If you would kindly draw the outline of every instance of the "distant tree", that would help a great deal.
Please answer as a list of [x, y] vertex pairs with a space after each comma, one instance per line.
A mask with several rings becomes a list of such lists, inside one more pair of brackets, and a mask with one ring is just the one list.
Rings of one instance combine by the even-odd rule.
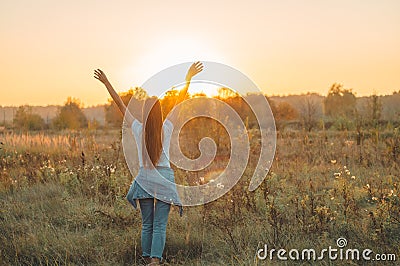
[[390, 123], [394, 123], [396, 125], [400, 125], [400, 91], [397, 93], [395, 93], [391, 95], [380, 97], [382, 101], [382, 119], [389, 121]]
[[287, 102], [281, 102], [277, 104], [276, 107], [275, 119], [280, 120], [288, 121], [296, 119], [298, 117], [298, 113], [296, 109], [290, 104]]
[[247, 93], [244, 97], [240, 97], [242, 103], [236, 107], [234, 107], [235, 111], [238, 112], [243, 121], [246, 121], [246, 124], [248, 124], [248, 128], [261, 128], [259, 127], [265, 128], [270, 126], [275, 121], [271, 121], [275, 118], [272, 116], [267, 115], [267, 119], [263, 119], [262, 117], [256, 117], [256, 113], [261, 114], [260, 110], [265, 111], [265, 107], [266, 107], [265, 103], [268, 102], [273, 115], [275, 108], [275, 102], [269, 97], [262, 93]]
[[198, 93], [193, 93], [195, 94], [191, 95], [192, 98], [201, 97], [207, 97], [207, 95], [203, 92], [196, 92]]
[[82, 106], [79, 100], [74, 98], [68, 97], [68, 98], [64, 106], [61, 107], [57, 115], [53, 120], [53, 127], [60, 130], [63, 129], [78, 129], [87, 127], [88, 123], [86, 118], [84, 114], [81, 110]]
[[290, 104], [287, 102], [280, 102], [276, 103], [275, 101], [271, 100], [270, 99], [269, 103], [274, 116], [275, 121], [277, 129], [280, 130], [284, 130], [285, 126], [287, 122], [295, 119], [298, 117], [298, 113], [296, 109]]
[[218, 98], [223, 98], [223, 99], [236, 97], [240, 95], [239, 94], [231, 89], [223, 87], [222, 87], [218, 89]]
[[[136, 86], [133, 90], [132, 87], [129, 91], [119, 94], [123, 102], [128, 106], [130, 111], [136, 116], [140, 116], [141, 111], [142, 101], [148, 97], [147, 93], [144, 89]], [[120, 127], [122, 124], [123, 116], [121, 116], [120, 112], [115, 102], [111, 99], [109, 99], [109, 104], [105, 106], [105, 117], [106, 123], [113, 125], [111, 126]], [[135, 104], [129, 104], [132, 99], [138, 102]], [[136, 118], [141, 119], [141, 116]]]
[[163, 116], [166, 117], [175, 105], [177, 98], [179, 94], [179, 90], [174, 89], [170, 89], [172, 90], [167, 91], [161, 101]]
[[342, 84], [334, 83], [329, 90], [328, 95], [325, 99], [324, 104], [325, 114], [334, 118], [343, 117], [349, 118], [355, 115], [356, 107], [356, 97], [354, 93], [353, 93], [351, 89], [345, 89]]
[[259, 127], [259, 125], [255, 113], [253, 112], [253, 108], [256, 109], [258, 108], [254, 102], [263, 102], [259, 99], [263, 98], [266, 99], [266, 96], [262, 94], [249, 94], [243, 97], [239, 94], [234, 91], [227, 88], [221, 88], [218, 90], [218, 94], [215, 98], [220, 100], [232, 107], [235, 111], [240, 117], [245, 124], [247, 128], [255, 128]]
[[369, 115], [368, 117], [371, 124], [375, 127], [377, 126], [380, 119], [381, 119], [383, 106], [382, 107], [382, 103], [379, 97], [375, 94], [374, 94], [370, 96], [367, 103], [367, 110], [369, 111]]
[[312, 97], [312, 95], [313, 94], [309, 93], [303, 97], [301, 101], [300, 106], [300, 119], [305, 129], [309, 132], [314, 128], [316, 127], [318, 120], [318, 104]]
[[25, 131], [30, 130], [40, 130], [44, 129], [46, 125], [43, 118], [39, 115], [37, 114], [33, 114], [32, 111], [31, 107], [27, 106], [20, 106], [17, 111], [13, 120], [14, 126], [18, 129]]
[[326, 115], [334, 119], [334, 125], [337, 129], [341, 130], [350, 129], [357, 113], [356, 106], [356, 97], [352, 90], [353, 89], [345, 89], [342, 84], [334, 83], [331, 87], [329, 91], [327, 96], [324, 101], [324, 110]]

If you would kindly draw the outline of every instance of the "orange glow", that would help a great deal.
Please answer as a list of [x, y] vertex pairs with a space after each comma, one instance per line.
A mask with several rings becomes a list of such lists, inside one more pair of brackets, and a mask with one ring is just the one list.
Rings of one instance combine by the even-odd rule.
[[400, 67], [400, 22], [398, 14], [400, 1], [393, 0], [362, 3], [355, 1], [259, 1], [241, 2], [204, 0], [200, 3], [194, 4], [174, 0], [166, 2], [138, 1], [93, 2], [89, 1], [56, 1], [44, 0], [39, 2], [25, 1], [1, 1], [0, 6], [0, 48], [2, 52], [0, 98], [0, 105], [39, 105], [62, 104], [69, 96], [78, 98], [87, 106], [106, 103], [109, 96], [106, 90], [92, 77], [93, 69], [102, 67], [118, 91], [126, 91], [131, 87], [139, 86], [152, 75], [173, 64], [199, 60], [217, 61], [235, 67], [248, 76], [268, 95], [300, 94], [309, 91], [325, 95], [335, 81], [355, 91], [358, 96], [369, 95], [375, 91], [379, 94], [389, 94], [400, 89], [398, 74]]

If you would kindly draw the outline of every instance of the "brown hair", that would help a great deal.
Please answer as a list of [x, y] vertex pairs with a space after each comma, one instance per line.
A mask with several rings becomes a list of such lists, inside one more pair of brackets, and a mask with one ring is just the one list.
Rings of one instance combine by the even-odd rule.
[[142, 147], [142, 152], [143, 166], [146, 168], [154, 168], [157, 164], [159, 160], [161, 154], [162, 148], [162, 131], [163, 119], [160, 101], [157, 97], [152, 97], [145, 100], [143, 107], [143, 118]]

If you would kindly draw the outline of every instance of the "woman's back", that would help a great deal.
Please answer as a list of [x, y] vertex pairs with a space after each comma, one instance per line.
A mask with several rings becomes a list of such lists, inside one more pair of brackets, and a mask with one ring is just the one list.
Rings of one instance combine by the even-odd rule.
[[[166, 167], [170, 167], [169, 156], [169, 150], [171, 137], [173, 129], [173, 125], [171, 121], [167, 119], [166, 119], [163, 124], [163, 128], [162, 126], [163, 132], [162, 147], [163, 147], [158, 161], [156, 166]], [[139, 166], [143, 168], [142, 147], [142, 142], [143, 124], [136, 119], [135, 119], [132, 124], [132, 132], [134, 136], [137, 146], [138, 155], [139, 161]]]

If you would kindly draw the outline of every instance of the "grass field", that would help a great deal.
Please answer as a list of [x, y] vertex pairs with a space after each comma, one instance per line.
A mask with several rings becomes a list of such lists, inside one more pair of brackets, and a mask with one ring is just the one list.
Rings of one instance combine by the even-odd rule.
[[[305, 264], [332, 265], [363, 265], [365, 261], [345, 260], [295, 261], [279, 262], [275, 254], [273, 260], [259, 260], [256, 255], [257, 250], [267, 244], [269, 248], [301, 249], [312, 248], [319, 251], [330, 246], [337, 248], [336, 240], [343, 236], [348, 242], [346, 248], [370, 249], [375, 253], [400, 255], [400, 208], [399, 191], [400, 135], [397, 129], [379, 131], [371, 130], [358, 137], [356, 132], [324, 131], [317, 132], [287, 131], [278, 133], [276, 154], [272, 169], [263, 183], [255, 192], [249, 192], [247, 188], [257, 156], [259, 141], [258, 130], [253, 130], [250, 139], [253, 151], [247, 168], [241, 180], [231, 191], [218, 200], [200, 207], [186, 207], [184, 217], [179, 217], [177, 208], [173, 207], [168, 224], [165, 257], [168, 264], [175, 265], [301, 265]], [[7, 134], [0, 135], [0, 172], [0, 265], [141, 265], [140, 230], [140, 211], [134, 211], [125, 199], [132, 177], [125, 163], [118, 129], [105, 131], [84, 131], [80, 132]], [[368, 265], [395, 265], [395, 262], [374, 262]], [[176, 170], [177, 181], [183, 179], [185, 172]]]

